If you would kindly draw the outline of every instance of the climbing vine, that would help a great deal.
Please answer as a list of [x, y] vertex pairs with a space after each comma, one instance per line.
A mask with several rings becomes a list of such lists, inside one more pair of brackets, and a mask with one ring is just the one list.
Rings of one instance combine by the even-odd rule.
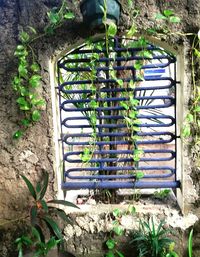
[[18, 97], [16, 101], [18, 105], [23, 117], [19, 123], [19, 129], [13, 134], [13, 138], [17, 139], [21, 137], [29, 126], [39, 121], [41, 117], [41, 110], [43, 110], [45, 106], [45, 100], [39, 96], [38, 89], [42, 86], [41, 68], [37, 61], [37, 60], [32, 44], [37, 40], [43, 37], [53, 34], [58, 27], [61, 26], [66, 19], [73, 19], [74, 15], [69, 9], [67, 5], [65, 0], [63, 0], [60, 8], [55, 8], [47, 13], [48, 19], [48, 25], [44, 29], [43, 33], [39, 34], [33, 27], [28, 26], [28, 32], [22, 30], [19, 35], [19, 43], [16, 48], [14, 55], [18, 61], [17, 67], [17, 72], [12, 81], [13, 90], [16, 92], [17, 97]]

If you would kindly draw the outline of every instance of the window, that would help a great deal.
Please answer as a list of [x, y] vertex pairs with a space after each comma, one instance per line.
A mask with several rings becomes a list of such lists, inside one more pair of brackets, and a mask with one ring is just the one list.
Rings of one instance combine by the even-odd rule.
[[60, 134], [60, 144], [62, 145], [63, 171], [62, 189], [99, 188], [174, 188], [181, 186], [176, 177], [176, 149], [177, 145], [176, 112], [176, 57], [164, 50], [148, 42], [143, 37], [137, 40], [120, 38], [114, 38], [107, 46], [104, 40], [89, 43], [70, 52], [61, 58], [57, 64], [58, 88], [61, 129]]

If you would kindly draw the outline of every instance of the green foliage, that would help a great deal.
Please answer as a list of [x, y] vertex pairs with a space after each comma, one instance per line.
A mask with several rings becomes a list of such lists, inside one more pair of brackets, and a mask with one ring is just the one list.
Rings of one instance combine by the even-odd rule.
[[66, 0], [63, 0], [60, 8], [55, 8], [48, 12], [47, 14], [49, 21], [48, 25], [44, 28], [44, 33], [38, 35], [37, 31], [32, 26], [27, 26], [27, 31], [21, 31], [19, 35], [19, 43], [15, 50], [14, 55], [18, 60], [18, 64], [17, 73], [12, 80], [12, 85], [13, 89], [16, 93], [17, 97], [16, 101], [21, 112], [24, 113], [24, 117], [21, 121], [19, 125], [20, 129], [13, 133], [13, 139], [18, 139], [22, 137], [27, 129], [30, 125], [40, 121], [41, 117], [40, 111], [44, 108], [45, 104], [45, 100], [39, 97], [36, 92], [36, 88], [41, 87], [41, 69], [39, 65], [35, 59], [35, 54], [31, 44], [39, 38], [43, 37], [54, 32], [66, 19], [73, 19], [74, 15], [67, 6]]
[[190, 232], [188, 242], [188, 253], [189, 257], [192, 257], [192, 246], [193, 232], [193, 228]]
[[154, 197], [158, 199], [163, 199], [168, 197], [171, 192], [171, 190], [169, 189], [162, 189], [164, 190], [155, 191], [154, 193]]
[[171, 247], [170, 246], [173, 242], [173, 240], [168, 236], [172, 233], [169, 229], [165, 229], [164, 226], [165, 222], [163, 220], [156, 226], [153, 218], [150, 218], [148, 222], [140, 220], [139, 226], [139, 230], [133, 233], [131, 243], [135, 245], [139, 255], [137, 256], [142, 257], [142, 256], [155, 257], [162, 257], [166, 256], [166, 254], [170, 253], [172, 257], [173, 256], [172, 254], [173, 250], [169, 248]]
[[[54, 199], [47, 201], [44, 199], [48, 186], [49, 181], [49, 177], [48, 173], [45, 173], [43, 179], [34, 186], [31, 182], [26, 176], [22, 175], [21, 176], [26, 185], [31, 196], [33, 200], [30, 209], [30, 213], [29, 211], [31, 226], [32, 228], [31, 237], [22, 235], [21, 237], [16, 240], [17, 248], [19, 252], [18, 256], [23, 257], [23, 248], [26, 246], [30, 246], [35, 249], [34, 256], [45, 256], [51, 248], [62, 242], [63, 238], [61, 230], [55, 218], [57, 214], [63, 221], [70, 222], [69, 218], [61, 208], [60, 210], [60, 206], [64, 206], [78, 208], [77, 206], [70, 202], [63, 200], [54, 200]], [[49, 231], [52, 236], [47, 242], [45, 239], [43, 230], [46, 228], [45, 227], [49, 229]]]

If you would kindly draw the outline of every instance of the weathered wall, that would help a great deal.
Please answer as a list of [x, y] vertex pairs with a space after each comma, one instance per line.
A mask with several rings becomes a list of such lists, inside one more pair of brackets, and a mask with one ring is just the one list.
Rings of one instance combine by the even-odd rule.
[[[41, 39], [33, 45], [39, 62], [42, 68], [42, 77], [43, 89], [40, 94], [46, 99], [47, 103], [46, 108], [42, 114], [42, 119], [37, 125], [29, 129], [24, 137], [18, 141], [12, 141], [12, 134], [16, 130], [20, 115], [16, 105], [16, 95], [12, 92], [11, 79], [16, 70], [16, 61], [13, 55], [18, 39], [19, 29], [25, 28], [29, 25], [41, 31], [47, 22], [46, 13], [51, 8], [60, 4], [61, 0], [36, 0], [32, 1], [22, 0], [1, 0], [0, 3], [0, 104], [0, 224], [8, 222], [11, 219], [22, 217], [27, 207], [27, 191], [18, 174], [25, 174], [35, 180], [39, 178], [45, 170], [49, 172], [50, 176], [50, 180], [49, 195], [54, 195], [56, 192], [54, 168], [54, 153], [53, 130], [51, 98], [51, 92], [49, 76], [49, 59], [54, 57], [69, 46], [88, 35], [88, 29], [82, 25], [78, 9], [74, 5], [74, 1], [69, 1], [69, 6], [72, 6], [76, 14], [76, 21], [69, 21], [57, 31], [54, 36], [43, 39]], [[175, 1], [159, 0], [135, 0], [134, 8], [135, 7], [141, 10], [141, 17], [137, 19], [138, 26], [143, 30], [153, 23], [152, 18], [153, 13], [163, 10], [169, 5], [174, 9], [176, 14], [182, 18], [181, 25], [177, 26], [184, 32], [197, 32], [200, 27], [200, 0], [179, 0]], [[185, 160], [186, 181], [185, 194], [189, 194], [187, 190], [195, 184], [198, 194], [200, 190], [198, 168], [192, 165], [193, 159], [184, 158]], [[14, 256], [10, 253], [12, 248], [7, 241], [12, 241], [12, 228], [8, 232], [0, 227], [0, 256], [5, 257]], [[131, 25], [130, 11], [127, 7], [127, 1], [123, 0], [123, 9], [120, 24], [120, 31], [122, 32]], [[192, 196], [187, 198], [186, 207], [188, 213], [191, 209], [198, 216], [200, 216], [198, 211], [199, 199]], [[189, 61], [184, 68], [188, 76], [184, 91], [189, 93], [190, 83]], [[176, 35], [170, 37], [170, 42], [188, 46], [189, 42], [184, 42]], [[191, 156], [187, 148], [184, 152], [186, 157]], [[186, 48], [185, 57], [187, 58], [189, 49]], [[188, 93], [185, 102], [185, 106], [189, 95]]]

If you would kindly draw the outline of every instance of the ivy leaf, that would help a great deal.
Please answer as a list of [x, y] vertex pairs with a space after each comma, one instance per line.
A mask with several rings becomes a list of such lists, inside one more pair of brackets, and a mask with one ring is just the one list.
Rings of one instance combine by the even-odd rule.
[[22, 137], [23, 136], [23, 132], [20, 130], [16, 131], [13, 135], [13, 139], [18, 139]]
[[21, 33], [20, 31], [19, 38], [22, 43], [27, 43], [29, 41], [30, 37], [28, 33], [24, 31], [22, 31]]
[[195, 48], [194, 50], [194, 54], [199, 58], [200, 58], [200, 51]]
[[127, 36], [130, 37], [131, 37], [137, 32], [137, 28], [135, 24], [132, 24], [132, 25], [128, 32], [127, 31]]
[[30, 67], [33, 72], [39, 72], [40, 70], [40, 66], [36, 63], [34, 62]]
[[175, 13], [171, 10], [164, 10], [163, 13], [166, 17], [168, 17], [174, 14]]
[[29, 104], [24, 97], [19, 97], [16, 102], [20, 105], [20, 109], [26, 111], [30, 110], [30, 108]]
[[93, 109], [95, 109], [99, 107], [99, 103], [94, 100], [91, 100], [89, 104], [89, 106]]
[[116, 226], [113, 228], [113, 232], [114, 231], [116, 235], [121, 236], [123, 235], [124, 231], [124, 229], [120, 226]]
[[114, 37], [116, 35], [117, 31], [117, 27], [115, 23], [113, 22], [109, 24], [107, 34], [108, 32], [108, 36]]
[[121, 213], [120, 209], [117, 208], [113, 210], [113, 213], [114, 217], [120, 217], [122, 213]]
[[21, 122], [22, 125], [26, 127], [28, 127], [30, 124], [30, 120], [28, 119], [22, 119]]
[[130, 213], [132, 215], [136, 213], [136, 208], [134, 206], [130, 205], [129, 205], [128, 209], [128, 213]]
[[41, 116], [40, 112], [38, 110], [34, 110], [32, 114], [32, 120], [35, 121], [35, 122], [40, 120]]
[[171, 16], [170, 18], [169, 16], [169, 21], [173, 23], [180, 23], [181, 19], [179, 17], [175, 16]]
[[33, 87], [35, 88], [39, 86], [40, 84], [41, 76], [39, 75], [33, 75], [29, 80], [29, 84]]
[[54, 11], [51, 11], [47, 13], [47, 15], [51, 23], [55, 25], [59, 23], [60, 22], [60, 18], [59, 14]]
[[19, 75], [24, 78], [26, 78], [28, 73], [28, 71], [25, 65], [21, 64], [20, 64], [18, 68]]
[[190, 136], [191, 134], [191, 129], [190, 124], [185, 124], [184, 128], [182, 130], [182, 136], [186, 138]]
[[139, 180], [143, 178], [144, 177], [144, 173], [142, 172], [136, 172], [136, 180]]
[[143, 64], [140, 60], [137, 60], [134, 65], [133, 65], [136, 70], [140, 70], [142, 68]]
[[114, 249], [115, 245], [115, 241], [112, 239], [110, 239], [106, 241], [106, 246], [107, 244], [108, 249]]
[[64, 16], [65, 19], [71, 19], [75, 18], [75, 17], [74, 13], [70, 12], [67, 12]]
[[196, 106], [198, 107], [195, 107], [194, 111], [196, 112], [200, 112], [200, 106]]

